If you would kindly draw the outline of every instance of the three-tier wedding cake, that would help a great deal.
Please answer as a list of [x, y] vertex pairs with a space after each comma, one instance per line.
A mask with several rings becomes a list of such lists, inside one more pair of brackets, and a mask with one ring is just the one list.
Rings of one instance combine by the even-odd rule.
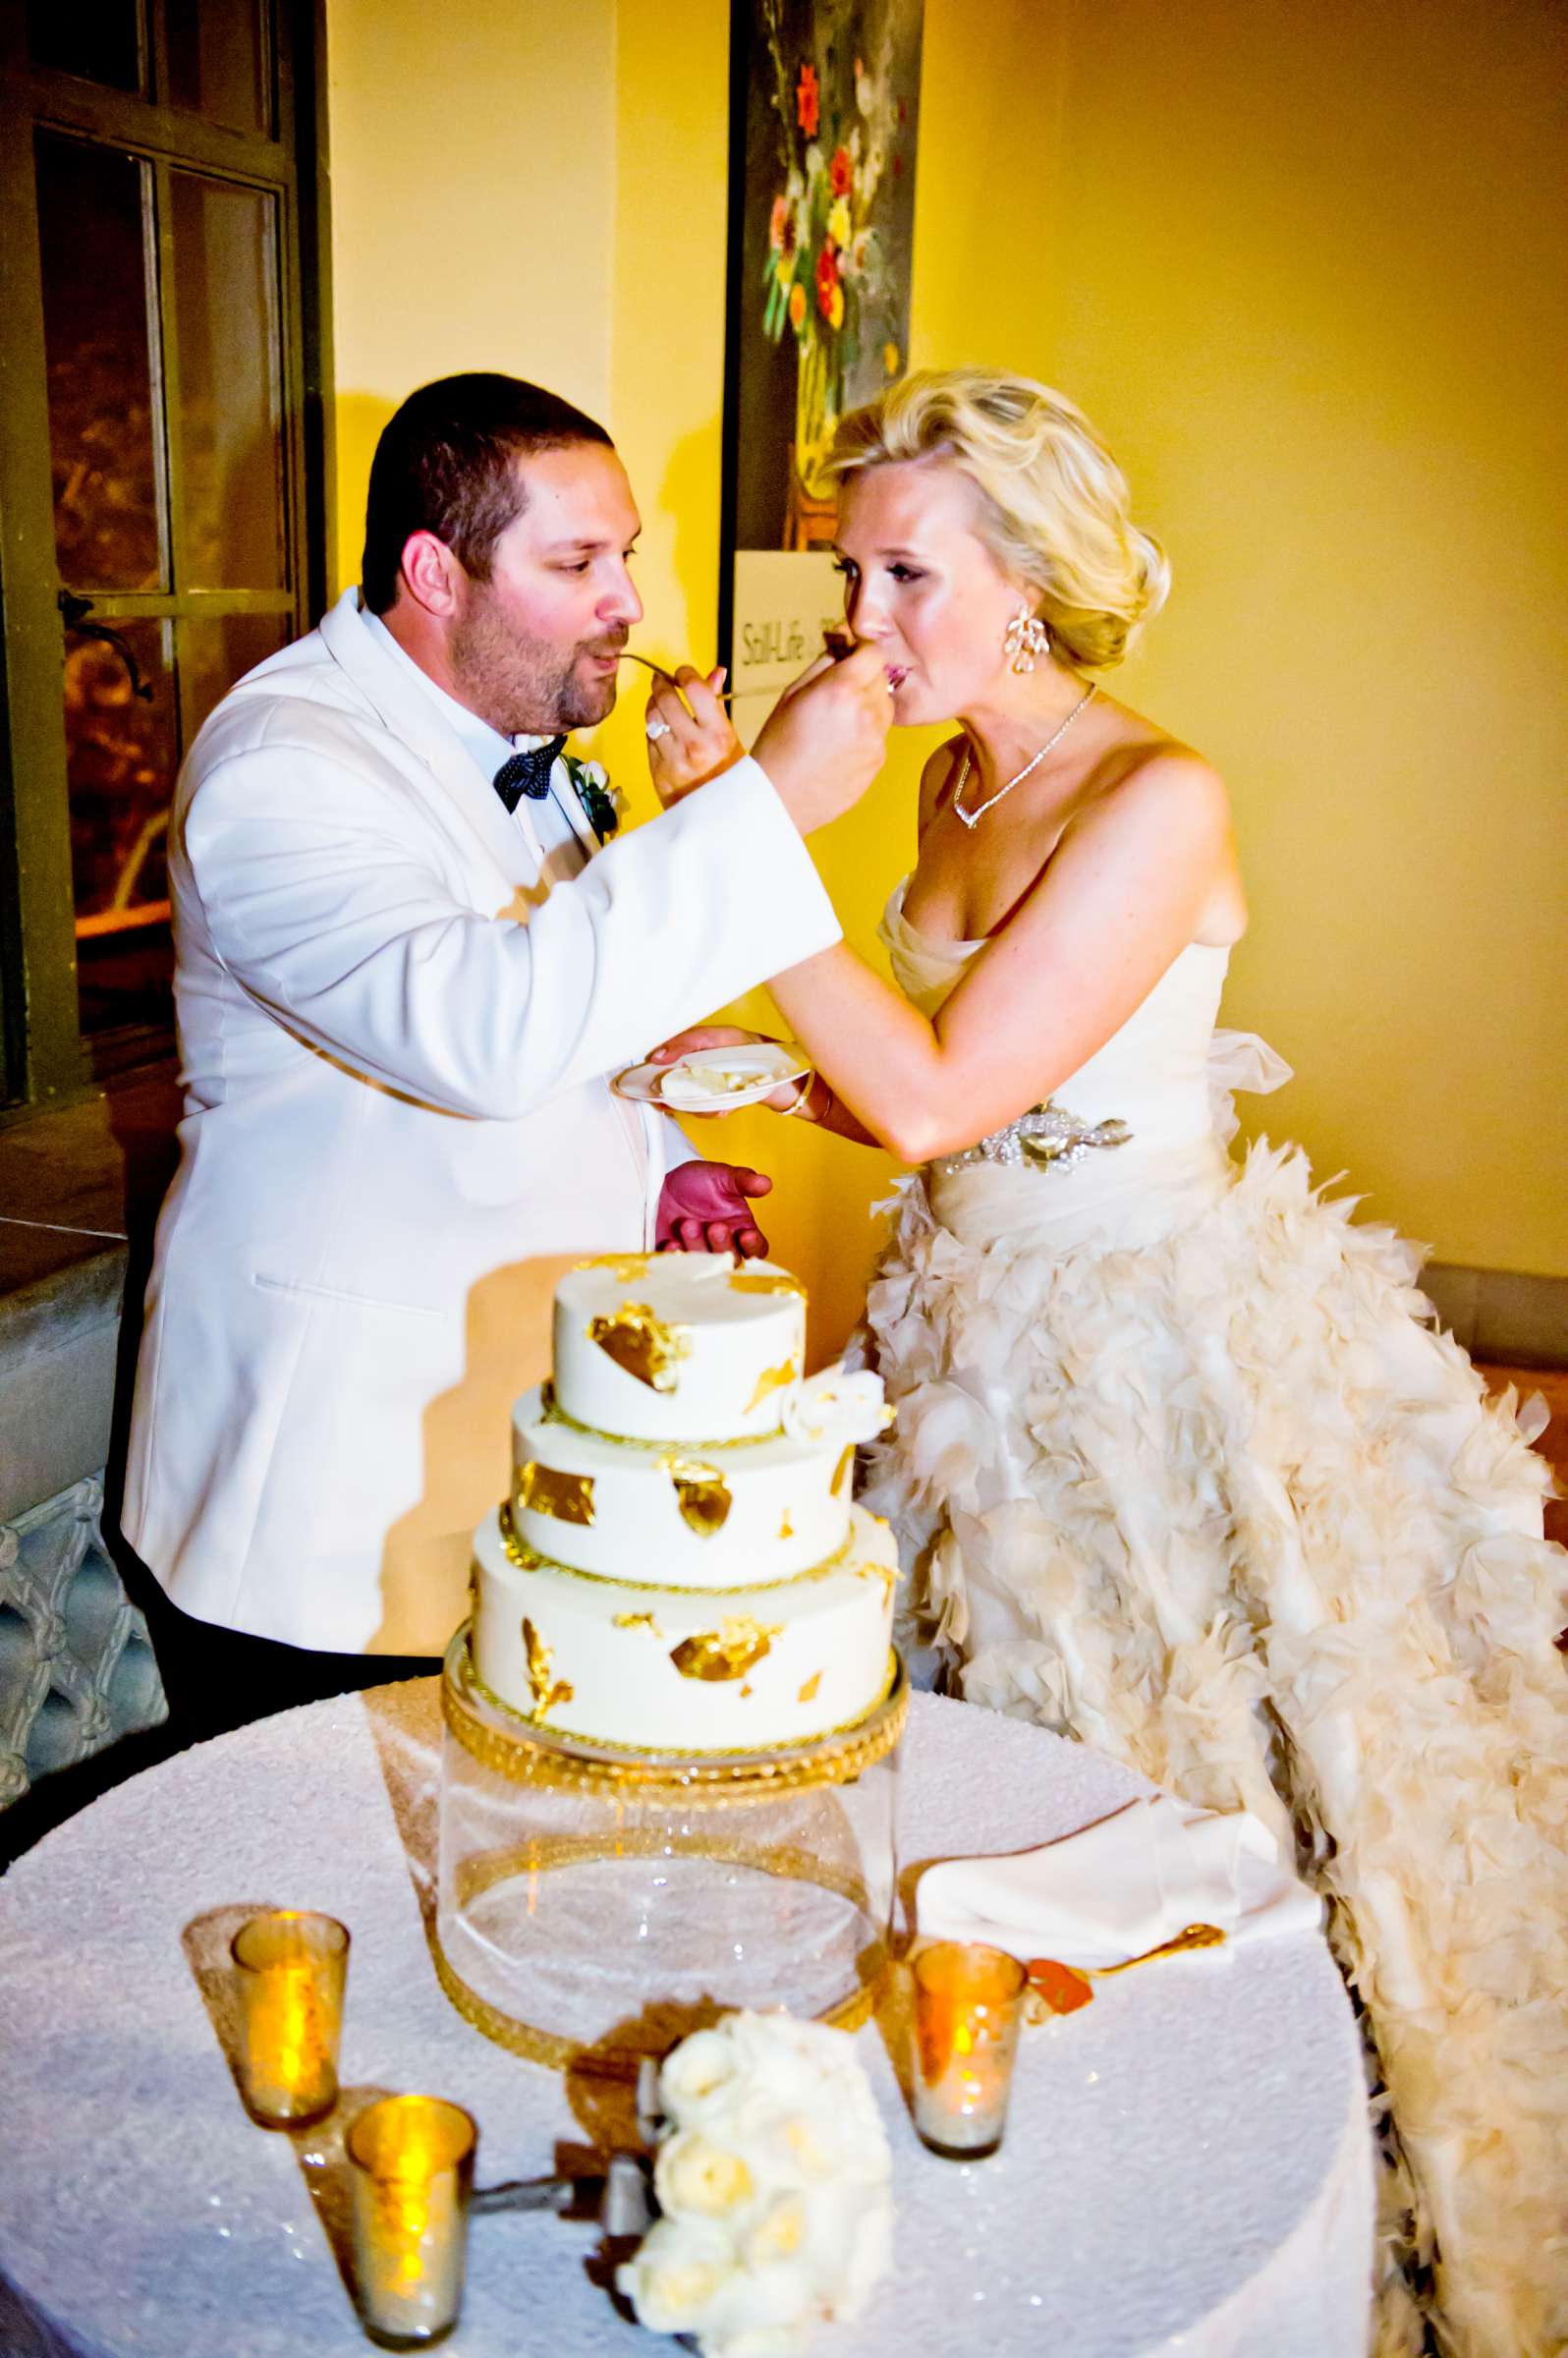
[[492, 1697], [536, 1726], [588, 1743], [661, 1755], [743, 1754], [807, 1742], [860, 1721], [886, 1696], [895, 1668], [889, 1638], [897, 1556], [887, 1526], [852, 1503], [854, 1449], [887, 1423], [879, 1377], [835, 1368], [804, 1377], [806, 1294], [796, 1279], [766, 1261], [737, 1265], [725, 1255], [605, 1256], [563, 1277], [554, 1300], [553, 1381], [525, 1394], [515, 1410], [511, 1498], [476, 1534], [472, 1646], [475, 1673]]

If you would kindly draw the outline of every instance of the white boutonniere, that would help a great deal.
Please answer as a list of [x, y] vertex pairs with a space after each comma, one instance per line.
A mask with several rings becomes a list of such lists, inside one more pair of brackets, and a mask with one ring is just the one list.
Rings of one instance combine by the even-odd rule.
[[704, 2358], [781, 2358], [805, 2348], [816, 2325], [858, 2317], [891, 2261], [891, 2158], [881, 2118], [850, 2037], [820, 2024], [742, 2011], [681, 2042], [657, 2072], [654, 2185], [660, 2216], [615, 2280], [643, 2324], [655, 2331], [692, 2335]]
[[618, 789], [611, 788], [604, 764], [566, 755], [563, 759], [574, 790], [600, 844], [607, 842], [618, 831], [626, 811], [625, 798]]

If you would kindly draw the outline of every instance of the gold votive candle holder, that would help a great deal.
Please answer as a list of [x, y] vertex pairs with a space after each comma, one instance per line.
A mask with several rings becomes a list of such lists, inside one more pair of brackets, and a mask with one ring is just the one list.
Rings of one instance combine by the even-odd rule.
[[355, 2118], [345, 2145], [353, 2166], [353, 2244], [361, 2320], [369, 2338], [383, 2348], [402, 2350], [425, 2346], [442, 2338], [457, 2324], [463, 2295], [468, 2218], [477, 2134], [474, 2118], [458, 2105], [428, 2096], [409, 2095], [380, 2100]]
[[304, 2125], [322, 2117], [336, 2103], [338, 2059], [350, 1937], [344, 1925], [327, 1915], [279, 1909], [248, 1919], [230, 1944], [240, 1991], [242, 2084], [248, 2107], [259, 2125], [284, 2128]]
[[914, 1956], [914, 2121], [924, 2145], [941, 2157], [970, 2162], [995, 2153], [1003, 2140], [1027, 1981], [1025, 1966], [1004, 1951], [979, 1944], [934, 1941]]

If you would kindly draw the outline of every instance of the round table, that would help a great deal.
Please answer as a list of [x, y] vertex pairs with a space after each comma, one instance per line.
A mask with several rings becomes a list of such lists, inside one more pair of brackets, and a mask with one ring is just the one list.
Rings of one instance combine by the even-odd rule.
[[[224, 2052], [227, 1936], [260, 1906], [320, 1908], [346, 1921], [353, 1937], [342, 2057], [345, 2090], [416, 2089], [455, 2099], [480, 2122], [478, 2184], [542, 2173], [594, 2142], [591, 2103], [625, 2104], [624, 2090], [579, 2088], [497, 2049], [459, 2019], [438, 1991], [421, 1927], [433, 1861], [439, 1719], [438, 1684], [422, 1679], [287, 1712], [193, 1750], [118, 1787], [23, 1857], [0, 1884], [0, 2114], [6, 2150], [0, 2212], [0, 2347], [18, 2358], [346, 2358], [366, 2350], [340, 2271], [341, 2132], [267, 2134], [249, 2123]], [[1025, 2034], [1007, 2144], [991, 2161], [956, 2166], [918, 2145], [876, 2026], [858, 2036], [893, 2140], [896, 2262], [868, 2317], [820, 2336], [824, 2358], [898, 2352], [1071, 2352], [1092, 2358], [1180, 2350], [1186, 2358], [1347, 2358], [1366, 2349], [1372, 2244], [1371, 2162], [1359, 2038], [1338, 1974], [1316, 1935], [1168, 1960], [1099, 1986], [1092, 2007]], [[970, 1706], [918, 1695], [904, 1748], [901, 1861], [1023, 1847], [1088, 1825], [1148, 1786], [1096, 1753]], [[620, 2316], [593, 2275], [596, 2229], [547, 2217], [495, 2214], [472, 2221], [465, 2316], [447, 2346], [457, 2358], [633, 2358], [663, 2345]]]

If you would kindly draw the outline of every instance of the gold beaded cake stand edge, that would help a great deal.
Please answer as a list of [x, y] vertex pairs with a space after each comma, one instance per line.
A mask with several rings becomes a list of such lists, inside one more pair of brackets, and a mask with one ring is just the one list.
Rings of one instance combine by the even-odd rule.
[[[903, 1733], [909, 1711], [910, 1685], [901, 1657], [893, 1654], [888, 1691], [863, 1721], [811, 1743], [746, 1756], [640, 1756], [600, 1749], [531, 1726], [490, 1698], [475, 1674], [466, 1622], [448, 1647], [442, 1681], [443, 1715], [450, 1734], [480, 1767], [514, 1783], [602, 1795], [625, 1808], [731, 1809], [816, 1787], [848, 1783], [892, 1752]], [[497, 2006], [476, 1992], [449, 1960], [433, 1918], [426, 1930], [436, 1976], [446, 1997], [469, 2025], [509, 2051], [547, 2068], [631, 2079], [653, 2047], [639, 2049], [550, 2033]], [[533, 1839], [463, 1862], [464, 1885], [496, 1881], [641, 1846], [622, 1817], [612, 1841]], [[890, 1953], [885, 1936], [861, 1952], [858, 1988], [815, 2018], [850, 2032], [871, 2018], [886, 1974]], [[814, 1882], [865, 1905], [864, 1887], [850, 1888], [824, 1865], [792, 1848], [771, 1862], [771, 1872]], [[732, 1847], [717, 1839], [701, 1845], [707, 1855], [722, 1856]]]
[[[497, 2045], [524, 2059], [560, 2072], [589, 2072], [599, 2077], [632, 2080], [648, 2055], [660, 2056], [665, 2049], [653, 2045], [642, 2049], [568, 2039], [536, 2028], [489, 2003], [471, 1987], [449, 1962], [433, 1925], [430, 1930], [430, 1947], [438, 1983], [455, 2009], [471, 2026]], [[849, 2032], [860, 2029], [874, 2012], [886, 1971], [886, 1953], [854, 1995], [815, 2018], [828, 2026]], [[726, 2009], [714, 2008], [713, 2019]], [[674, 2030], [669, 2044], [682, 2034]]]
[[442, 1680], [442, 1709], [446, 1727], [482, 1768], [512, 1782], [598, 1792], [623, 1804], [679, 1804], [685, 1807], [721, 1807], [852, 1780], [890, 1752], [903, 1735], [911, 1690], [902, 1657], [890, 1651], [887, 1691], [862, 1719], [812, 1741], [751, 1754], [644, 1754], [569, 1737], [530, 1722], [490, 1697], [476, 1677], [469, 1642], [470, 1623], [464, 1622], [447, 1648]]

